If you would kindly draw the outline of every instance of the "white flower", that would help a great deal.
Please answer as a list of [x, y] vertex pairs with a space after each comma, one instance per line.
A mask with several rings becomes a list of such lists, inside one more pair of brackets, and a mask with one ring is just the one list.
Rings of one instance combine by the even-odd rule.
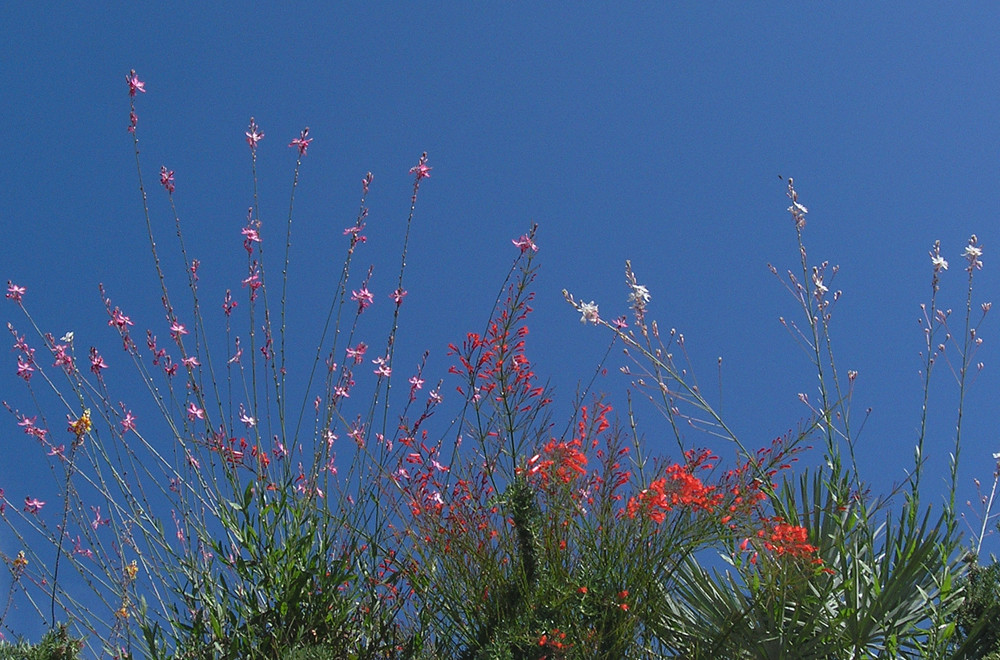
[[650, 301], [651, 296], [646, 286], [635, 284], [632, 288], [632, 292], [629, 294], [628, 301], [631, 306], [635, 309], [644, 309], [646, 304]]
[[581, 318], [581, 323], [585, 323], [589, 321], [595, 324], [599, 321], [599, 317], [598, 306], [592, 301], [589, 303], [580, 303], [578, 308], [582, 315]]
[[61, 341], [68, 343], [72, 343], [74, 338], [74, 332], [70, 331], [60, 338], [60, 342]]
[[803, 205], [796, 201], [795, 200], [787, 210], [794, 215], [804, 215], [808, 213], [808, 209]]
[[813, 273], [813, 281], [816, 288], [816, 293], [821, 296], [829, 291], [828, 287], [823, 283], [823, 278], [816, 273]]
[[948, 270], [948, 263], [946, 259], [938, 254], [939, 255], [932, 255], [932, 264], [935, 271], [944, 270]]

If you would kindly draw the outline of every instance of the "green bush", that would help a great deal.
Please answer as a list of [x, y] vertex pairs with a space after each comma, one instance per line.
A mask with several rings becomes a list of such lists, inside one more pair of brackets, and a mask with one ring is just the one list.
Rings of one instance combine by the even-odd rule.
[[23, 642], [14, 644], [0, 643], [0, 660], [72, 660], [79, 657], [78, 654], [83, 645], [81, 641], [70, 637], [66, 625], [61, 626], [46, 633], [37, 645], [33, 645]]
[[976, 656], [980, 654], [987, 660], [1000, 660], [1000, 563], [994, 557], [991, 565], [983, 566], [974, 564], [970, 566], [968, 574], [961, 582], [965, 589], [965, 599], [957, 613], [956, 621], [961, 639], [975, 642], [973, 652]]

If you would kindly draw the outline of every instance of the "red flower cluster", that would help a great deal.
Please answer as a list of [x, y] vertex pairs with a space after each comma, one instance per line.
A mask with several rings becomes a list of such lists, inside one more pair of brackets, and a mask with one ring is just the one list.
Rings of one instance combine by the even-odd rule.
[[651, 482], [648, 487], [637, 495], [629, 499], [625, 511], [629, 518], [633, 518], [641, 512], [660, 525], [665, 521], [667, 513], [678, 507], [687, 507], [694, 511], [713, 512], [725, 496], [714, 486], [706, 485], [692, 473], [697, 468], [707, 469], [713, 466], [708, 461], [718, 458], [706, 450], [697, 453], [690, 449], [685, 455], [688, 461], [685, 465], [675, 464], [668, 466], [665, 472], [665, 476]]
[[808, 531], [802, 526], [787, 524], [782, 518], [775, 518], [770, 521], [770, 528], [758, 530], [758, 537], [762, 538], [764, 547], [777, 556], [787, 555], [798, 558], [813, 557], [813, 563], [822, 563], [822, 560], [814, 556], [818, 549], [817, 547], [808, 543]]
[[563, 484], [570, 484], [576, 477], [586, 474], [587, 456], [581, 451], [582, 443], [579, 438], [575, 438], [568, 442], [560, 442], [553, 439], [544, 445], [542, 453], [534, 455], [528, 462], [528, 475], [536, 475], [543, 487], [548, 484], [552, 475]]

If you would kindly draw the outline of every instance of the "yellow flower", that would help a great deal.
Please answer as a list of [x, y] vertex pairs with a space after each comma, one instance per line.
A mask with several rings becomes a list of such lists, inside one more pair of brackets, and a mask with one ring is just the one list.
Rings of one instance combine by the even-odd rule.
[[82, 415], [74, 421], [70, 422], [68, 430], [74, 434], [78, 440], [80, 439], [91, 430], [92, 424], [90, 414], [90, 408], [84, 410]]
[[28, 565], [28, 561], [25, 557], [24, 551], [19, 551], [17, 556], [14, 560], [13, 563], [14, 573], [20, 573]]
[[126, 620], [130, 617], [129, 612], [130, 601], [127, 595], [123, 597], [121, 607], [115, 611], [115, 615], [120, 618]]
[[138, 572], [138, 569], [136, 560], [133, 560], [130, 564], [125, 567], [125, 571], [127, 579], [131, 581], [135, 579]]

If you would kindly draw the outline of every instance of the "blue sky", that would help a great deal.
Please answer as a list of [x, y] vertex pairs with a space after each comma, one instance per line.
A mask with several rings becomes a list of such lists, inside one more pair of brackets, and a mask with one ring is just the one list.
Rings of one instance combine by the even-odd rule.
[[[555, 388], [562, 413], [607, 346], [608, 335], [579, 323], [560, 290], [597, 303], [608, 318], [626, 312], [625, 259], [652, 293], [651, 316], [685, 334], [695, 371], [716, 390], [716, 359], [723, 356], [723, 413], [749, 446], [763, 446], [808, 416], [796, 394], [815, 391], [815, 375], [777, 317], [797, 318], [795, 302], [765, 267], [796, 268], [798, 257], [782, 176], [793, 176], [808, 214], [809, 259], [840, 264], [834, 331], [839, 367], [859, 370], [854, 407], [874, 409], [858, 444], [865, 476], [879, 493], [906, 477], [917, 432], [921, 394], [919, 304], [930, 296], [930, 247], [938, 238], [951, 265], [940, 292], [947, 308], [965, 304], [961, 251], [972, 232], [986, 248], [975, 301], [991, 300], [999, 284], [992, 249], [998, 246], [999, 7], [984, 3], [955, 6], [921, 2], [901, 4], [664, 3], [658, 6], [583, 4], [302, 4], [288, 10], [207, 3], [126, 3], [99, 13], [89, 6], [40, 12], [22, 2], [0, 8], [0, 228], [0, 279], [28, 287], [30, 308], [42, 329], [101, 347], [113, 369], [128, 369], [106, 324], [96, 286], [103, 281], [143, 328], [159, 323], [158, 290], [146, 241], [129, 134], [126, 73], [134, 67], [149, 92], [137, 99], [142, 155], [161, 243], [173, 247], [169, 210], [154, 182], [161, 163], [174, 170], [186, 242], [203, 264], [206, 296], [217, 295], [243, 277], [238, 239], [252, 191], [244, 131], [252, 114], [265, 132], [257, 163], [264, 207], [277, 222], [286, 215], [295, 153], [285, 145], [307, 125], [313, 138], [296, 195], [291, 277], [296, 328], [315, 328], [345, 251], [342, 230], [353, 223], [362, 175], [374, 172], [365, 260], [375, 263], [374, 287], [387, 309], [409, 202], [409, 169], [426, 150], [433, 175], [422, 187], [408, 256], [407, 297], [397, 359], [416, 365], [424, 348], [431, 351], [430, 372], [444, 376], [446, 344], [481, 326], [515, 251], [509, 242], [537, 221], [540, 265], [529, 355]], [[960, 500], [974, 498], [973, 477], [989, 483], [1000, 443], [994, 422], [998, 383], [995, 316], [981, 327], [983, 369], [967, 399]], [[957, 391], [943, 363], [934, 380], [926, 502], [944, 495]], [[8, 459], [0, 464], [0, 486], [16, 502], [45, 470], [11, 418], [0, 429]], [[27, 409], [12, 351], [0, 371], [0, 398]], [[619, 403], [629, 382], [613, 370], [623, 359], [615, 354], [598, 386]], [[663, 421], [647, 410], [639, 424], [651, 446], [671, 447]], [[9, 302], [2, 318], [24, 325]]]

